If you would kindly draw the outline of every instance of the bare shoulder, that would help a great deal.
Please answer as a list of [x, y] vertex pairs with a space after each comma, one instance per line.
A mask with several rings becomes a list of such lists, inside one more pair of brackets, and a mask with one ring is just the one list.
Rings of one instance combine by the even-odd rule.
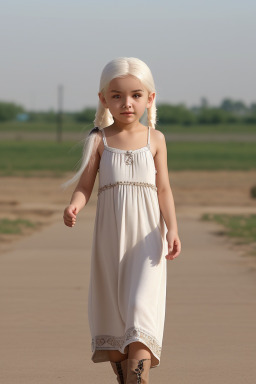
[[102, 137], [103, 139], [103, 134], [101, 130], [99, 128], [99, 132], [98, 130], [95, 135], [96, 135], [96, 140], [95, 140], [97, 143], [98, 145], [102, 140], [103, 142]]
[[103, 136], [103, 134], [101, 130], [100, 130], [95, 133], [94, 150], [98, 152], [98, 153], [101, 158], [102, 153], [104, 149]]
[[151, 129], [151, 132], [156, 141], [165, 141], [165, 137], [163, 133], [160, 131], [156, 129]]
[[94, 149], [96, 149], [103, 140], [102, 137], [102, 133], [100, 128], [98, 131], [93, 131], [95, 132], [91, 133], [92, 136], [93, 134], [95, 138], [94, 141]]
[[165, 135], [160, 131], [156, 129], [151, 129], [151, 143], [152, 149], [153, 149], [155, 154], [164, 147], [166, 146], [166, 144]]

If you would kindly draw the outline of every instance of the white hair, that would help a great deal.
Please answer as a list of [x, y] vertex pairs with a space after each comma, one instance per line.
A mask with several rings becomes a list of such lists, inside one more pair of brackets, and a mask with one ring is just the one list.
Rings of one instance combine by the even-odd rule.
[[[145, 86], [149, 93], [155, 92], [155, 86], [152, 74], [148, 66], [140, 59], [131, 57], [119, 57], [109, 62], [104, 68], [101, 75], [99, 90], [104, 96], [104, 94], [108, 87], [110, 82], [115, 78], [124, 77], [130, 75], [134, 76], [139, 79], [144, 86]], [[105, 108], [99, 99], [94, 122], [94, 127], [85, 139], [83, 149], [83, 154], [80, 167], [74, 177], [61, 185], [64, 189], [65, 188], [77, 181], [81, 176], [89, 161], [95, 141], [97, 131], [114, 123], [113, 117], [108, 108]], [[148, 125], [155, 130], [156, 118], [156, 104], [155, 98], [150, 108], [147, 109], [147, 119]]]

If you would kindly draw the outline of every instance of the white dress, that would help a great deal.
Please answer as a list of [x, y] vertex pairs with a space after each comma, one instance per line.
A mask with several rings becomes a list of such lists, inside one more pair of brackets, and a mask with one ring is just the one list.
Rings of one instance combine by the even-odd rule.
[[167, 228], [160, 210], [156, 185], [155, 181], [157, 173], [150, 147], [150, 127], [148, 127], [148, 139], [147, 146], [134, 150], [123, 150], [107, 146], [104, 129], [100, 129], [103, 135], [104, 148], [99, 167], [99, 184], [97, 205], [92, 244], [88, 310], [89, 323], [92, 339], [92, 362], [100, 362], [109, 361], [108, 350], [118, 350], [122, 353], [126, 353], [128, 349], [128, 344], [137, 341], [144, 343], [152, 352], [151, 367], [159, 366], [161, 352], [165, 318], [167, 270], [166, 265], [167, 261], [165, 257], [168, 251], [166, 236]]

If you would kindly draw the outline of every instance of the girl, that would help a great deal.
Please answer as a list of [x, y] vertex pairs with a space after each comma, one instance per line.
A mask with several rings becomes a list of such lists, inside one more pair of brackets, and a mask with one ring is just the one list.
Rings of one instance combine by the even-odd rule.
[[[180, 254], [181, 243], [179, 238], [173, 197], [169, 182], [165, 136], [155, 128], [156, 120], [155, 87], [151, 72], [147, 65], [139, 59], [122, 57], [111, 61], [104, 68], [101, 77], [99, 91], [99, 102], [93, 128], [85, 140], [82, 164], [78, 172], [64, 187], [79, 179], [69, 205], [64, 209], [64, 224], [72, 228], [75, 224], [77, 215], [89, 200], [98, 170], [99, 174], [98, 197], [92, 247], [88, 310], [89, 322], [92, 339], [92, 361], [96, 363], [109, 360], [119, 383], [148, 383], [149, 369], [160, 365], [160, 361], [165, 315], [166, 293], [166, 260], [172, 260]], [[140, 120], [147, 108], [148, 126], [144, 126]]]

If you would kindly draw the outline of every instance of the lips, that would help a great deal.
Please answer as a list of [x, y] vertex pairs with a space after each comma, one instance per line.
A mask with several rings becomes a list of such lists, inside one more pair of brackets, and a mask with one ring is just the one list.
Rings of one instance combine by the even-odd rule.
[[125, 112], [120, 114], [127, 115], [131, 115], [135, 113], [129, 112]]

